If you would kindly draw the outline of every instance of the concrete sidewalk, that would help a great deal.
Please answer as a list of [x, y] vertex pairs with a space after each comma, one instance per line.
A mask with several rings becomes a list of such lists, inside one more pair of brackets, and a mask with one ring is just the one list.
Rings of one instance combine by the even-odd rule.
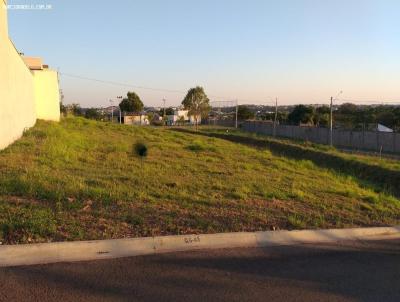
[[396, 237], [400, 238], [400, 227], [374, 227], [366, 228], [286, 231], [250, 232], [168, 236], [91, 241], [65, 242], [38, 244], [0, 246], [0, 266], [9, 266], [43, 264], [50, 263], [110, 259], [124, 257], [182, 251], [186, 251], [202, 249], [212, 249], [242, 247], [258, 247], [288, 245], [307, 243], [335, 243], [348, 240], [385, 239]]

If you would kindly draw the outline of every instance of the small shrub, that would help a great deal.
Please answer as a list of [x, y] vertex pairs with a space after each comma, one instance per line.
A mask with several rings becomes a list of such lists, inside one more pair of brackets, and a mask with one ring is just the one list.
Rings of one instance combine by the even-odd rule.
[[188, 146], [187, 145], [187, 149], [195, 152], [204, 151], [205, 149], [204, 145], [202, 145], [202, 144], [198, 142], [194, 142], [194, 143]]
[[187, 149], [194, 152], [208, 151], [215, 152], [216, 150], [216, 148], [206, 144], [200, 141], [193, 141], [192, 144], [189, 145], [185, 148]]
[[144, 224], [145, 222], [144, 217], [134, 214], [127, 214], [124, 220], [125, 220], [125, 222], [130, 224], [134, 226], [138, 226]]
[[136, 155], [142, 158], [145, 158], [147, 156], [148, 152], [148, 147], [143, 143], [139, 143], [135, 144], [133, 150]]
[[289, 215], [288, 217], [288, 221], [289, 225], [293, 227], [294, 228], [300, 229], [305, 228], [306, 224], [301, 218], [300, 216], [296, 215]]
[[376, 204], [379, 203], [379, 196], [375, 195], [368, 195], [362, 198], [363, 200], [368, 202], [372, 204]]
[[47, 137], [47, 133], [45, 131], [37, 129], [33, 129], [28, 131], [27, 130], [26, 136], [35, 137], [33, 138], [41, 139], [45, 139]]

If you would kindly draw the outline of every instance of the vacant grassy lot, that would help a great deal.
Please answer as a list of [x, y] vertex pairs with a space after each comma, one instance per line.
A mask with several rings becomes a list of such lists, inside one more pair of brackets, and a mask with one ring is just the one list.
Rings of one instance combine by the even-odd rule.
[[[91, 121], [79, 118], [68, 118], [59, 123], [40, 122], [20, 140], [0, 153], [0, 241], [8, 243], [95, 239], [173, 234], [268, 230], [272, 227], [287, 229], [341, 227], [398, 224], [400, 220], [400, 203], [395, 184], [380, 180], [398, 177], [399, 169], [395, 162], [385, 161], [374, 163], [363, 157], [353, 159], [339, 152], [277, 140], [270, 140], [233, 131], [229, 132], [205, 128], [200, 131], [132, 127]], [[143, 162], [132, 152], [136, 142], [146, 143], [149, 149], [148, 157]], [[368, 175], [364, 172], [376, 171], [380, 178]]]

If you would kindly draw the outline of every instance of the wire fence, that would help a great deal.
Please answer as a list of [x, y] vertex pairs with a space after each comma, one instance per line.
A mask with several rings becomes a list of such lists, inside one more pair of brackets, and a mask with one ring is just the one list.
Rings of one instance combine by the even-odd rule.
[[[400, 133], [389, 133], [377, 131], [357, 131], [333, 129], [332, 136], [332, 142], [333, 146], [341, 148], [347, 148], [357, 150], [367, 150], [382, 153], [384, 152], [400, 154]], [[321, 144], [330, 144], [330, 131], [328, 128], [295, 126], [287, 125], [276, 125], [276, 136], [295, 139], [299, 139]], [[274, 126], [272, 122], [254, 121], [245, 121], [242, 125], [242, 129], [246, 131], [272, 136], [274, 135]]]
[[237, 112], [238, 108], [237, 101], [214, 101], [210, 103], [210, 111], [207, 120], [204, 121], [204, 124], [217, 126], [232, 127], [237, 127]]

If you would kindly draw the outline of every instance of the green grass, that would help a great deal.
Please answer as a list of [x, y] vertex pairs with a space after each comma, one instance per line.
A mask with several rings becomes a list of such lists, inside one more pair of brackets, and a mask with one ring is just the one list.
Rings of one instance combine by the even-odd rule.
[[[399, 224], [400, 202], [393, 186], [383, 186], [379, 180], [368, 179], [362, 171], [339, 170], [314, 159], [316, 151], [321, 158], [332, 156], [333, 151], [276, 140], [275, 144], [265, 144], [266, 138], [252, 137], [241, 132], [203, 128], [199, 132], [147, 127], [134, 127], [90, 121], [82, 118], [66, 118], [58, 124], [40, 121], [19, 140], [0, 154], [0, 242], [11, 243], [96, 239], [194, 233], [209, 233], [235, 231], [260, 231], [272, 228], [291, 229], [384, 225]], [[142, 162], [135, 154], [134, 147], [138, 142], [147, 144], [149, 156]], [[383, 171], [396, 173], [397, 169], [381, 164], [367, 164]], [[340, 160], [367, 163], [364, 158], [354, 160], [335, 154]], [[287, 154], [278, 151], [278, 147], [284, 150], [288, 150]], [[255, 141], [242, 141], [241, 137]]]
[[215, 137], [259, 148], [268, 148], [273, 154], [299, 160], [307, 160], [319, 166], [334, 170], [338, 173], [345, 174], [355, 177], [367, 186], [372, 187], [379, 191], [384, 191], [399, 196], [400, 194], [400, 161], [386, 158], [380, 158], [376, 156], [359, 155], [349, 154], [325, 145], [320, 145], [304, 141], [297, 141], [286, 139], [276, 139], [265, 136], [233, 129], [234, 130], [221, 129], [204, 127], [199, 134], [205, 135], [211, 137]]

